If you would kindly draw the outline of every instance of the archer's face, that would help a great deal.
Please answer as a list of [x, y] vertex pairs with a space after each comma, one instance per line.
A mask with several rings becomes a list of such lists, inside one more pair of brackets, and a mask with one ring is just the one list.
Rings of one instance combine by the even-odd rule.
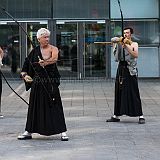
[[41, 46], [42, 45], [48, 45], [49, 43], [49, 41], [50, 37], [46, 35], [43, 36], [39, 38], [38, 39], [38, 40]]
[[124, 29], [124, 37], [130, 39], [131, 38], [131, 34], [130, 29], [126, 29], [125, 31]]

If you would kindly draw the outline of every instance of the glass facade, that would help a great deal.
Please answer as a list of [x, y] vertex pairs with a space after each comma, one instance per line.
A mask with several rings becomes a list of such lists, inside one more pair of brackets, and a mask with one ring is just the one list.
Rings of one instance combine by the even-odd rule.
[[[20, 57], [19, 46], [20, 48], [19, 41], [19, 29], [17, 25], [15, 25], [11, 24], [6, 26], [4, 25], [0, 25], [0, 37], [4, 37], [0, 39], [0, 44], [4, 52], [3, 62], [3, 66], [2, 71], [4, 67], [8, 71], [14, 74], [12, 74], [10, 74], [11, 78], [17, 77], [14, 75], [18, 70], [20, 67]], [[6, 71], [5, 73], [7, 73]]]
[[[13, 17], [20, 20], [29, 19], [46, 19], [51, 18], [52, 13], [51, 12], [51, 4], [52, 6], [51, 0], [45, 0], [45, 3], [44, 0], [0, 0], [1, 2], [1, 6], [7, 10]], [[2, 14], [2, 18], [7, 19], [5, 18], [11, 19], [6, 14]]]
[[[51, 43], [55, 45], [59, 48], [59, 55], [58, 66], [62, 76], [62, 78], [72, 78], [77, 79], [95, 77], [110, 78], [115, 77], [116, 65], [112, 56], [112, 50], [111, 46], [99, 44], [100, 45], [93, 43], [96, 41], [110, 41], [110, 38], [114, 36], [121, 36], [121, 20], [120, 9], [117, 1], [115, 0], [57, 0], [45, 0], [47, 1], [39, 0], [34, 1], [32, 0], [0, 0], [0, 38], [0, 44], [4, 50], [5, 54], [3, 61], [4, 65], [2, 68], [3, 71], [9, 71], [15, 75], [18, 75], [23, 63], [25, 57], [33, 47], [30, 42], [30, 41], [22, 30], [13, 20], [8, 14], [12, 15], [24, 28], [27, 33], [34, 44], [38, 45], [36, 34], [37, 30], [42, 27], [48, 27], [51, 31], [52, 35], [51, 39]], [[139, 44], [140, 57], [138, 62], [140, 70], [139, 75], [141, 77], [160, 77], [160, 49], [159, 51], [160, 43], [160, 4], [159, 0], [134, 0], [136, 1], [128, 0], [120, 0], [122, 10], [124, 19], [124, 27], [131, 27], [134, 29], [133, 40], [138, 42]], [[152, 65], [152, 70], [148, 73], [143, 63]], [[149, 54], [157, 63], [150, 61]], [[7, 74], [11, 77], [15, 77], [11, 74]]]
[[85, 77], [105, 77], [105, 70], [106, 66], [105, 61], [106, 56], [105, 55], [106, 51], [105, 51], [106, 49], [104, 45], [97, 45], [93, 43], [96, 41], [105, 41], [105, 24], [89, 23], [85, 23], [85, 53], [83, 58], [84, 60], [84, 65]]
[[[159, 18], [159, 0], [127, 0], [121, 0], [121, 8], [123, 13], [123, 17], [128, 19], [128, 18], [132, 19], [131, 18], [137, 19], [136, 18], [154, 18]], [[120, 18], [120, 14], [119, 7], [117, 4], [117, 0], [110, 0], [111, 4], [111, 18]]]
[[[134, 33], [132, 37], [134, 42], [135, 41], [139, 43], [138, 44], [142, 46], [142, 45], [151, 46], [159, 46], [159, 41], [160, 43], [159, 36], [159, 21], [155, 19], [151, 20], [145, 19], [147, 20], [141, 19], [143, 20], [134, 20], [124, 21], [124, 27], [132, 27], [134, 31]], [[121, 36], [121, 22], [119, 21], [111, 21], [111, 37], [117, 36]]]
[[60, 73], [65, 77], [77, 77], [77, 73], [78, 67], [77, 68], [78, 55], [77, 40], [78, 42], [77, 33], [77, 23], [73, 23], [69, 24], [58, 24], [56, 29], [57, 31], [57, 36], [56, 34], [57, 40], [57, 46], [59, 49], [59, 59], [58, 64]]
[[[89, 0], [80, 0], [82, 1], [76, 0], [44, 0], [11, 0], [1, 0], [1, 6], [5, 8], [14, 18], [21, 19], [47, 19], [51, 18], [58, 19], [105, 19], [109, 18], [109, 0], [101, 0], [101, 2], [98, 0], [92, 0], [92, 2]], [[6, 18], [6, 14], [1, 17]]]
[[[58, 24], [57, 27], [57, 36], [56, 34], [57, 40], [57, 45], [59, 49], [59, 58], [60, 56], [58, 63], [61, 74], [65, 77], [97, 77], [105, 77], [105, 46], [97, 45], [96, 45], [92, 42], [100, 40], [103, 41], [105, 40], [105, 24], [99, 24], [91, 22], [76, 22], [78, 23], [72, 22], [68, 22], [64, 24]], [[81, 50], [80, 48], [81, 45]]]
[[53, 17], [57, 19], [108, 19], [109, 17], [109, 0], [80, 0], [65, 0], [67, 1], [61, 0], [53, 0]]

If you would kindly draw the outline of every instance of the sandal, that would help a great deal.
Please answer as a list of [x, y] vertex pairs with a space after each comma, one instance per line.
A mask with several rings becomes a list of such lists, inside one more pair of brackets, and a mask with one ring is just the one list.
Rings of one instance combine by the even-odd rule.
[[32, 136], [30, 132], [29, 134], [26, 130], [25, 132], [17, 137], [18, 140], [23, 140], [32, 139]]
[[69, 139], [69, 137], [67, 136], [61, 136], [61, 141], [68, 141]]
[[23, 140], [32, 139], [32, 136], [24, 135], [20, 135], [16, 138], [19, 140]]

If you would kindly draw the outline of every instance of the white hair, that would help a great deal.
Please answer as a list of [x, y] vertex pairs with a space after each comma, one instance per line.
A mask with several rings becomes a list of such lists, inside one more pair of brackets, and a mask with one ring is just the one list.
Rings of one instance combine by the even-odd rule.
[[37, 38], [41, 38], [43, 36], [50, 36], [50, 31], [48, 29], [44, 28], [40, 28], [37, 32]]

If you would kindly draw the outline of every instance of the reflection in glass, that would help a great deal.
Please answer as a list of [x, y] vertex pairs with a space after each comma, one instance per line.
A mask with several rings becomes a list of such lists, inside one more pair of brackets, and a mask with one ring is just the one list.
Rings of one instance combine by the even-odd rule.
[[32, 43], [31, 45], [30, 39], [33, 43], [35, 47], [36, 46], [39, 45], [36, 35], [38, 30], [41, 28], [47, 28], [47, 25], [46, 24], [42, 24], [28, 23], [27, 26], [28, 36], [29, 34], [30, 40], [27, 41], [27, 45], [28, 53], [29, 55], [29, 53], [33, 48]]
[[59, 56], [58, 65], [60, 73], [62, 76], [63, 77], [77, 77], [77, 60], [78, 62], [77, 55], [77, 24], [57, 24], [57, 36], [56, 34], [57, 40], [57, 46], [59, 49]]
[[104, 77], [105, 75], [105, 45], [102, 45], [94, 44], [94, 42], [99, 41], [105, 41], [105, 24], [101, 24], [94, 23], [90, 24], [85, 24], [85, 52], [84, 59], [85, 65], [84, 63], [85, 69], [85, 77]]
[[1, 69], [3, 73], [4, 74], [9, 78], [13, 79], [17, 78], [17, 76], [20, 70], [20, 60], [19, 43], [19, 29], [17, 25], [5, 24], [4, 25], [0, 25], [0, 45], [2, 48], [4, 52], [4, 56], [2, 61], [3, 65]]
[[[158, 45], [160, 41], [159, 38], [158, 21], [159, 20], [155, 20], [153, 21], [125, 21], [124, 23], [124, 27], [132, 27], [134, 29], [133, 40], [134, 41], [138, 42], [141, 45]], [[121, 34], [121, 22], [119, 21], [112, 21], [111, 24], [111, 37], [118, 36], [122, 35]]]

